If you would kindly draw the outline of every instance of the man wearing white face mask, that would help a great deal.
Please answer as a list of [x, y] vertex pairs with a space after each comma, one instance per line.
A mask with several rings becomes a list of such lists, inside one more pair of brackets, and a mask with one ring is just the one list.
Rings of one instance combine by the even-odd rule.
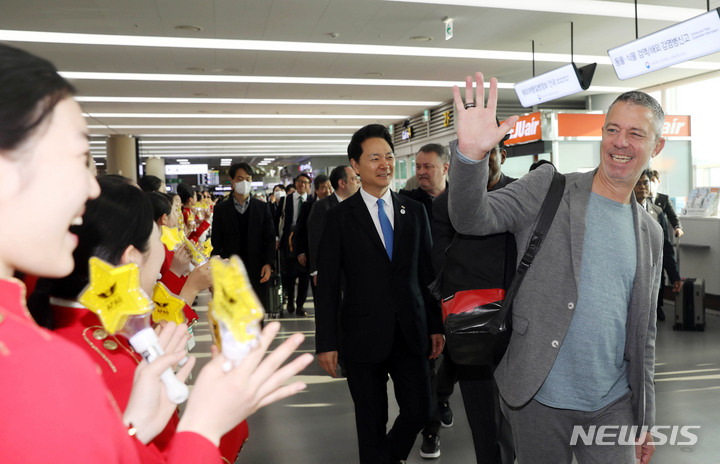
[[224, 201], [216, 206], [214, 212], [212, 239], [213, 249], [212, 254], [227, 258], [233, 255], [238, 255], [246, 266], [250, 280], [254, 290], [264, 303], [267, 303], [267, 289], [265, 284], [271, 276], [275, 253], [275, 226], [268, 204], [251, 196], [252, 168], [246, 163], [236, 163], [231, 166], [228, 172], [233, 190], [229, 201]]
[[276, 233], [278, 230], [279, 222], [281, 214], [281, 210], [280, 206], [283, 202], [281, 200], [286, 197], [285, 187], [281, 184], [278, 184], [273, 187], [273, 191], [268, 197], [268, 204], [270, 207], [271, 213], [273, 217]]

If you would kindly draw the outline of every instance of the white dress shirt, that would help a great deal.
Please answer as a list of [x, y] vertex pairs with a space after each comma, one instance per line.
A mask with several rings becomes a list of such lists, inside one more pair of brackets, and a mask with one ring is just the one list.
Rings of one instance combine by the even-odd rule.
[[[385, 242], [378, 214], [378, 207], [377, 202], [378, 198], [369, 194], [361, 187], [360, 189], [361, 195], [370, 213], [372, 219], [384, 247], [385, 246]], [[394, 231], [394, 210], [391, 193], [389, 188], [382, 197], [384, 204], [384, 210], [388, 218]]]
[[300, 210], [299, 203], [299, 199], [302, 195], [303, 202], [307, 201], [307, 193], [301, 195], [296, 191], [292, 193], [293, 209], [293, 218], [292, 223], [293, 227], [296, 223], [299, 215]]

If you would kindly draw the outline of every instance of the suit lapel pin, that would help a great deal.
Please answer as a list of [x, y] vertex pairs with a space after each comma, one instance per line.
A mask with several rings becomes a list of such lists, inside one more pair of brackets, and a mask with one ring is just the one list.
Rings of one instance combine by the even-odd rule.
[[404, 215], [406, 213], [405, 208], [404, 204], [403, 206], [402, 204], [401, 207], [400, 214]]

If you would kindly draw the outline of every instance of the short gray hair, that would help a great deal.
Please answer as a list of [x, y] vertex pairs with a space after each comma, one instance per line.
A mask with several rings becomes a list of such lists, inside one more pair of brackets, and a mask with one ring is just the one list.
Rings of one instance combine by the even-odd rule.
[[436, 153], [440, 159], [441, 163], [445, 164], [449, 162], [449, 149], [442, 145], [435, 143], [431, 143], [423, 146], [419, 149], [419, 152], [429, 153], [432, 152]]
[[665, 114], [660, 104], [656, 99], [644, 92], [640, 91], [628, 91], [617, 97], [608, 109], [608, 114], [616, 103], [621, 102], [643, 106], [651, 110], [653, 114], [653, 124], [655, 131], [656, 139], [661, 139], [663, 127], [665, 120]]

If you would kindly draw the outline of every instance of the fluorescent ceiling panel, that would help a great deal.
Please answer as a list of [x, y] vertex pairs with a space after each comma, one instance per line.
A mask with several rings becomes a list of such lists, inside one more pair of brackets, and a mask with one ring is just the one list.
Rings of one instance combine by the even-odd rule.
[[427, 107], [436, 106], [442, 103], [441, 101], [402, 101], [382, 100], [304, 99], [264, 99], [242, 98], [197, 98], [163, 97], [128, 97], [106, 96], [76, 96], [75, 99], [80, 102], [91, 103], [173, 103], [196, 104], [232, 104], [287, 105], [331, 105], [354, 106], [416, 106]]
[[[229, 133], [198, 133], [190, 134], [186, 133], [178, 134], [151, 134], [137, 134], [142, 135], [143, 139], [150, 138], [161, 138], [184, 137], [200, 137], [204, 138], [211, 137], [226, 137], [230, 138], [235, 137], [243, 138], [248, 137], [334, 137], [349, 138], [353, 133], [341, 134], [316, 134], [284, 133], [249, 133], [245, 134]], [[91, 137], [107, 137], [104, 135], [92, 134]]]
[[[183, 154], [182, 156], [189, 158], [220, 158], [228, 156], [235, 156], [240, 157], [253, 156], [246, 154], [238, 153], [234, 155], [230, 154], [209, 154], [198, 153], [194, 154]], [[154, 154], [140, 154], [140, 158], [149, 158], [153, 157], [164, 158], [176, 158], [176, 155], [168, 154], [166, 155], [162, 154], [158, 155]], [[327, 153], [319, 153], [314, 156], [347, 156], [347, 152], [329, 152]], [[283, 152], [281, 153], [273, 153], [274, 156], [279, 157], [297, 157], [299, 153], [289, 152]], [[105, 158], [105, 156], [97, 156], [100, 158]]]
[[285, 140], [179, 140], [175, 141], [159, 140], [140, 140], [140, 146], [153, 145], [166, 145], [171, 144], [175, 145], [192, 144], [230, 144], [234, 145], [255, 144], [285, 144], [289, 143], [298, 144], [325, 144], [332, 143], [337, 144], [339, 140], [307, 139], [289, 139]]
[[336, 129], [349, 130], [347, 129], [356, 130], [361, 126], [353, 125], [340, 126], [328, 125], [319, 126], [317, 125], [119, 125], [112, 124], [108, 125], [88, 125], [88, 129], [101, 129], [105, 130], [122, 129], [172, 129], [177, 130], [200, 129], [219, 129], [223, 130], [242, 129], [277, 129], [284, 130], [288, 129], [317, 130], [331, 130]]
[[[493, 0], [386, 0], [389, 1], [454, 6], [461, 6], [542, 12], [578, 15], [605, 16], [627, 18], [635, 18], [635, 8], [633, 2], [586, 0], [505, 0], [501, 1]], [[686, 19], [700, 14], [705, 10], [670, 6], [649, 5], [640, 3], [638, 7], [638, 19], [643, 19], [667, 21], [676, 21]]]
[[229, 114], [225, 113], [219, 114], [197, 113], [99, 113], [92, 112], [88, 113], [84, 113], [84, 117], [103, 118], [156, 118], [160, 119], [165, 118], [172, 119], [180, 118], [201, 119], [403, 119], [409, 117], [409, 115], [339, 115], [335, 114], [331, 115], [325, 114]]
[[[243, 50], [309, 53], [361, 54], [391, 56], [405, 56], [489, 60], [512, 60], [544, 62], [567, 62], [567, 53], [537, 53], [523, 52], [504, 50], [484, 50], [437, 47], [421, 47], [328, 43], [224, 39], [115, 35], [12, 30], [0, 30], [0, 41], [40, 43], [92, 45], [152, 47], [221, 50]], [[574, 63], [588, 63], [595, 62], [602, 65], [611, 65], [609, 58], [605, 56], [573, 55]], [[716, 63], [684, 63], [678, 67], [690, 69], [720, 69], [720, 65]], [[676, 21], [702, 13], [702, 10], [687, 9], [689, 13], [685, 16], [672, 9], [672, 20]], [[579, 1], [555, 0], [552, 4], [559, 5], [560, 12], [567, 13], [569, 7]], [[533, 0], [523, 3], [522, 9], [538, 11], [534, 7], [546, 3]], [[594, 2], [608, 4], [613, 8], [625, 4], [620, 2]], [[516, 4], [506, 2], [498, 3], [494, 1], [487, 7]], [[614, 8], [606, 11], [616, 16]], [[477, 2], [472, 0], [469, 6], [475, 6]]]

